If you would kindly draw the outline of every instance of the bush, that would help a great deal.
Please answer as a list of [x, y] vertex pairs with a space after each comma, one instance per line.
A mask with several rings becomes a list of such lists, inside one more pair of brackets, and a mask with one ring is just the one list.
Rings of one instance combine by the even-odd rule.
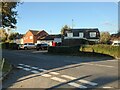
[[80, 51], [87, 52], [94, 52], [98, 53], [105, 54], [112, 56], [116, 58], [120, 58], [120, 51], [119, 53], [120, 49], [120, 46], [115, 46], [107, 45], [101, 44], [103, 45], [99, 44], [101, 45], [91, 45], [83, 46], [80, 50]]
[[59, 53], [66, 54], [64, 53], [68, 54], [73, 53], [78, 53], [79, 51], [80, 46], [58, 46], [54, 47], [49, 47], [48, 50], [49, 53]]
[[13, 50], [17, 49], [18, 45], [15, 43], [9, 43], [9, 49], [15, 49]]
[[7, 42], [3, 43], [1, 43], [2, 50], [3, 49], [9, 49], [9, 43]]
[[1, 45], [0, 45], [2, 49], [17, 49], [18, 45], [16, 43], [12, 43], [4, 42], [6, 43], [1, 43]]

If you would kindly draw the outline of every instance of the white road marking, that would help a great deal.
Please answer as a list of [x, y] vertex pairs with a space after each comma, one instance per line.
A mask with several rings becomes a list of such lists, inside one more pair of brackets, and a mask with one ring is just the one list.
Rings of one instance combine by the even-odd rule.
[[[86, 63], [82, 63], [80, 64], [92, 65], [105, 67], [112, 68], [116, 68], [114, 66], [104, 65], [98, 64]], [[65, 60], [65, 62], [77, 63], [81, 63], [76, 61], [71, 61]], [[112, 60], [109, 60], [109, 61], [113, 61]], [[115, 61], [117, 60], [113, 60], [114, 61]]]
[[23, 65], [26, 67], [31, 67], [28, 65]]
[[62, 77], [73, 80], [77, 78], [71, 76], [65, 75], [61, 75], [61, 77]]
[[51, 77], [51, 75], [47, 74], [43, 74], [40, 76], [47, 77]]
[[87, 88], [87, 87], [73, 82], [67, 84], [78, 88]]
[[17, 65], [22, 65], [23, 66], [25, 64], [19, 64]]
[[32, 71], [31, 72], [36, 74], [40, 72], [34, 70]]
[[44, 69], [39, 69], [37, 70], [44, 71], [48, 71]]
[[50, 79], [61, 82], [65, 82], [68, 81], [57, 77], [53, 77]]
[[85, 80], [81, 79], [83, 80], [78, 80], [79, 82], [91, 85], [94, 86], [99, 84], [92, 82]]
[[108, 88], [112, 88], [114, 87], [105, 86], [107, 87], [102, 87], [108, 89]]
[[38, 67], [30, 67], [33, 69], [38, 69]]
[[[87, 84], [94, 86], [98, 84], [96, 83], [94, 83], [86, 80], [80, 79], [82, 80], [78, 80], [79, 82]], [[77, 79], [77, 78], [70, 76], [66, 75], [62, 75], [60, 76], [71, 80]]]
[[59, 73], [55, 72], [50, 72], [50, 74], [57, 75], [59, 75]]
[[109, 61], [117, 61], [118, 62], [117, 58], [116, 60], [106, 60]]
[[86, 63], [81, 63], [83, 64], [92, 65], [105, 67], [114, 68], [114, 66], [104, 65], [98, 64]]
[[32, 70], [28, 68], [23, 68], [23, 70], [28, 71]]
[[24, 67], [18, 66], [16, 67], [22, 69]]

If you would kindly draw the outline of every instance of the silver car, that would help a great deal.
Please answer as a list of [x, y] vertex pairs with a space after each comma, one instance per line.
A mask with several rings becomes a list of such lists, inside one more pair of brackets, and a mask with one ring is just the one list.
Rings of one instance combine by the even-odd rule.
[[26, 43], [21, 47], [26, 50], [29, 49], [35, 49], [36, 47], [37, 46], [33, 43]]

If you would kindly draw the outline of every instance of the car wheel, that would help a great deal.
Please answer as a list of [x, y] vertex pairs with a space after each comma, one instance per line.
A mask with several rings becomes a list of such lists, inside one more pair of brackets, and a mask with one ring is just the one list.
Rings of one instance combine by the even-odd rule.
[[28, 50], [28, 48], [26, 47], [23, 49]]

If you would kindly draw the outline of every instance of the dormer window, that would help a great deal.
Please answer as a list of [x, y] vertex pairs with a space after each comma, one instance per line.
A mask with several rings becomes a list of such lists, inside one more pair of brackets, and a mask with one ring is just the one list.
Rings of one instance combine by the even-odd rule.
[[90, 32], [90, 37], [96, 37], [96, 32]]
[[67, 37], [73, 37], [73, 33], [67, 33]]
[[82, 32], [80, 32], [79, 35], [80, 38], [83, 38], [84, 37], [84, 33]]

